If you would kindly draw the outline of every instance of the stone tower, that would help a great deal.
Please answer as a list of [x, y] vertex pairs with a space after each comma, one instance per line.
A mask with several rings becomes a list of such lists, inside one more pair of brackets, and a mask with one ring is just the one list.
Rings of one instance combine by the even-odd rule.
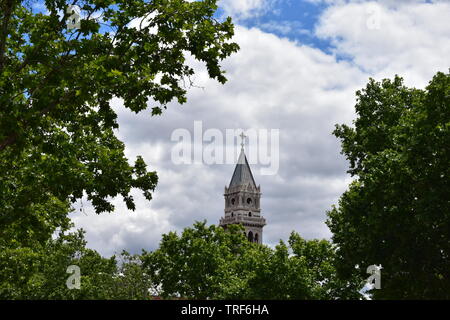
[[229, 187], [225, 187], [225, 191], [224, 195], [225, 199], [225, 215], [220, 220], [220, 226], [225, 227], [230, 224], [242, 224], [245, 229], [245, 236], [252, 242], [262, 243], [263, 237], [263, 228], [266, 224], [265, 219], [261, 216], [260, 199], [261, 196], [260, 187], [256, 185], [243, 148], [242, 147]]

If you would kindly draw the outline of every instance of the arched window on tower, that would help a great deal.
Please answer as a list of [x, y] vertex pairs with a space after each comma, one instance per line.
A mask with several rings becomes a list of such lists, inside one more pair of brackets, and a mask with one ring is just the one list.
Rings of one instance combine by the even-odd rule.
[[249, 211], [248, 216], [251, 217], [252, 215], [251, 211], [250, 213]]
[[256, 233], [255, 232], [254, 242], [259, 243], [259, 235]]
[[248, 236], [248, 240], [251, 242], [253, 242], [254, 238], [253, 240], [253, 235], [252, 231], [249, 231]]

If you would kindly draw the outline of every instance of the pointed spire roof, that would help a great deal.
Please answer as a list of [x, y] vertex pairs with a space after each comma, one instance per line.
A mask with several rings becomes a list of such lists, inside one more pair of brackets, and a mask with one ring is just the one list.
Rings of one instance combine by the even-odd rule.
[[235, 168], [232, 178], [230, 182], [229, 188], [240, 185], [246, 185], [251, 184], [252, 187], [256, 188], [256, 184], [255, 182], [249, 165], [243, 148], [241, 148], [241, 150], [238, 161]]

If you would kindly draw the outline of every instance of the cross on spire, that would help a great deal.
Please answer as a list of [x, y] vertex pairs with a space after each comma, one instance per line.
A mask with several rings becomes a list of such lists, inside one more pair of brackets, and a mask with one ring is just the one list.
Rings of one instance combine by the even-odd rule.
[[243, 131], [239, 136], [241, 137], [241, 149], [244, 149], [245, 142], [244, 142], [246, 137], [247, 137], [244, 133]]

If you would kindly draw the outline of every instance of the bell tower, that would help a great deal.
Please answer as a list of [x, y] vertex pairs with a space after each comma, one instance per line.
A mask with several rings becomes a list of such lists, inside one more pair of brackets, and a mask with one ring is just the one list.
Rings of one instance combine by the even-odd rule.
[[[220, 220], [220, 226], [225, 227], [230, 224], [242, 224], [245, 229], [245, 234], [249, 241], [258, 243], [262, 243], [263, 228], [266, 224], [265, 219], [261, 216], [260, 199], [261, 195], [260, 186], [256, 186], [253, 176], [244, 151], [244, 144], [242, 140], [240, 154], [232, 178], [228, 187], [225, 187], [224, 198], [225, 196], [225, 205], [224, 216]], [[243, 141], [246, 137], [243, 133], [240, 135]]]

